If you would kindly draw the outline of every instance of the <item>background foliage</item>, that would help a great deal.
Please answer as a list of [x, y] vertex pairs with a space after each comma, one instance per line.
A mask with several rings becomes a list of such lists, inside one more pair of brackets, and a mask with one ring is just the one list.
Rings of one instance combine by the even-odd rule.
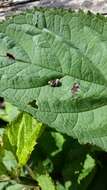
[[[107, 170], [106, 165], [106, 153], [105, 153], [97, 148], [92, 146], [89, 144], [81, 145], [75, 140], [70, 137], [61, 134], [49, 128], [38, 122], [29, 115], [28, 114], [19, 112], [16, 107], [11, 106], [9, 103], [5, 103], [5, 108], [1, 109], [0, 120], [0, 184], [0, 190], [21, 190], [25, 188], [27, 190], [51, 190], [82, 190], [99, 189], [106, 190], [107, 186], [106, 179]], [[13, 115], [13, 111], [14, 113], [14, 118]]]

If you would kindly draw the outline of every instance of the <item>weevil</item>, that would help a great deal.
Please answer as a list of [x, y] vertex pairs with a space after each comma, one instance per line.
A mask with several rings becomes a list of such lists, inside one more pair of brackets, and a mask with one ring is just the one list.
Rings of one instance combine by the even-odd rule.
[[57, 87], [61, 86], [61, 81], [58, 79], [53, 79], [55, 80], [51, 80], [47, 83], [52, 87]]

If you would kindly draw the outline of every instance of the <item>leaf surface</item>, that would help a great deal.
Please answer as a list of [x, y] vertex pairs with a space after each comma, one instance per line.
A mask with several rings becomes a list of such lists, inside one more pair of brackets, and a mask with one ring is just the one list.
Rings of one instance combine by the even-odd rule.
[[[45, 9], [35, 9], [35, 10], [27, 12], [23, 14], [15, 16], [0, 24], [0, 95], [4, 97], [8, 101], [19, 108], [19, 109], [27, 112], [31, 114], [39, 120], [44, 123], [60, 132], [65, 133], [73, 137], [78, 139], [80, 143], [90, 143], [98, 146], [107, 151], [107, 73], [107, 19], [102, 16], [89, 13], [86, 14], [82, 12], [76, 13], [64, 10], [52, 9], [49, 10]], [[49, 81], [55, 79], [59, 79], [62, 85], [58, 87], [53, 87], [49, 85]]]
[[20, 114], [18, 118], [10, 124], [10, 125], [7, 130], [7, 134], [11, 145], [14, 147], [16, 147], [16, 154], [18, 158], [19, 163], [21, 166], [25, 165], [29, 158], [29, 157], [33, 150], [35, 145], [36, 145], [37, 141], [37, 140], [41, 134], [44, 128], [40, 122], [38, 122], [29, 115], [25, 113], [21, 114]]
[[55, 190], [55, 187], [50, 176], [48, 174], [46, 175], [40, 174], [42, 175], [38, 175], [37, 180], [39, 184], [39, 186], [40, 186], [42, 190], [51, 190], [49, 189], [54, 190]]

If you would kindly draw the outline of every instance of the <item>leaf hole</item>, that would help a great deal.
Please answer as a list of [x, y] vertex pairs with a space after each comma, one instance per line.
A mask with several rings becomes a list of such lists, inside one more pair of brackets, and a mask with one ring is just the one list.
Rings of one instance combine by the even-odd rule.
[[79, 83], [75, 82], [72, 87], [71, 90], [72, 94], [75, 95], [79, 90], [80, 92], [80, 87]]
[[38, 109], [37, 101], [35, 100], [32, 101], [27, 104], [34, 108]]
[[6, 53], [6, 56], [10, 59], [16, 60], [15, 59], [15, 58], [12, 54], [8, 53]]
[[0, 97], [0, 109], [5, 109], [5, 102], [3, 97]]
[[48, 81], [48, 84], [52, 87], [58, 87], [62, 85], [61, 81], [59, 79], [56, 79]]

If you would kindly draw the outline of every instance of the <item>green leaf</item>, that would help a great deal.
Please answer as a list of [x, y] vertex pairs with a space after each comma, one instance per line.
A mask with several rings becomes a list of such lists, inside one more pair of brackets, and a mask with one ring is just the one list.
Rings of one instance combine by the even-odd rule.
[[0, 182], [0, 190], [3, 190], [8, 184], [7, 180], [6, 182]]
[[[78, 139], [80, 143], [91, 143], [100, 147], [107, 152], [107, 70], [107, 19], [102, 16], [89, 13], [78, 12], [78, 13], [60, 9], [35, 9], [35, 10], [27, 12], [23, 14], [15, 16], [7, 20], [0, 24], [0, 96], [5, 97], [5, 100], [16, 106], [21, 110], [28, 112], [42, 122], [59, 131]], [[61, 85], [58, 87], [52, 87], [48, 82], [53, 79], [60, 79]]]
[[10, 143], [6, 134], [5, 133], [5, 129], [4, 131], [4, 135], [3, 133], [1, 137], [0, 135], [0, 178], [1, 182], [3, 180], [7, 180], [5, 179], [9, 178], [9, 177], [10, 172], [13, 176], [15, 174], [14, 171], [16, 170], [18, 163], [17, 165], [17, 160], [15, 154], [14, 155], [14, 150]]
[[49, 189], [54, 190], [55, 190], [55, 187], [50, 176], [47, 174], [46, 175], [42, 174], [40, 175], [38, 175], [37, 180], [39, 184], [39, 185], [41, 188], [41, 190], [51, 190]]
[[89, 148], [86, 147], [88, 146], [83, 147], [85, 146], [81, 145], [74, 140], [71, 141], [71, 146], [68, 145], [68, 142], [65, 146], [64, 155], [66, 155], [64, 159], [63, 157], [63, 162], [62, 173], [65, 184], [65, 187], [70, 186], [70, 189], [86, 190], [89, 186], [93, 179], [95, 175], [95, 165], [96, 167], [95, 160], [88, 154]]
[[[11, 180], [10, 181], [2, 182], [0, 184], [0, 190], [5, 190], [3, 189], [8, 190], [25, 190], [23, 189], [27, 190], [31, 190], [32, 188], [32, 187], [25, 185], [16, 183], [15, 181]], [[36, 188], [34, 189], [36, 190]]]
[[14, 120], [18, 115], [19, 113], [18, 109], [14, 106], [13, 107], [10, 103], [6, 102], [5, 105], [6, 108], [0, 112], [0, 119], [4, 120], [5, 121], [10, 122]]
[[7, 170], [2, 162], [1, 158], [0, 161], [0, 181], [3, 177], [4, 179], [4, 176], [8, 175]]
[[85, 160], [83, 168], [78, 178], [78, 182], [80, 183], [82, 179], [83, 179], [91, 173], [89, 172], [93, 172], [92, 171], [95, 166], [95, 160], [89, 155], [87, 155], [86, 158], [86, 160]]
[[12, 185], [6, 188], [6, 190], [25, 190], [23, 189], [27, 190], [30, 190], [30, 188], [20, 184], [14, 184], [16, 185]]
[[57, 182], [56, 189], [57, 190], [65, 190], [64, 186], [58, 183]]
[[56, 190], [68, 190], [72, 188], [70, 188], [71, 186], [71, 182], [69, 181], [68, 180], [65, 184], [65, 188], [62, 184], [58, 183], [56, 185]]
[[44, 128], [42, 124], [43, 123], [38, 122], [29, 115], [25, 113], [21, 114], [20, 113], [19, 117], [10, 124], [7, 130], [7, 134], [11, 145], [16, 147], [16, 154], [18, 158], [19, 163], [21, 166], [25, 165], [28, 160], [30, 155], [33, 150], [35, 145], [36, 145], [37, 141], [37, 140], [41, 134]]
[[11, 151], [4, 150], [4, 154], [2, 158], [2, 162], [7, 170], [9, 171], [13, 171], [11, 170], [17, 167], [17, 162], [15, 157]]
[[2, 181], [3, 179], [3, 181], [7, 179], [8, 177], [9, 179], [9, 174], [12, 173], [10, 174], [15, 175], [15, 171], [17, 167], [17, 161], [14, 155], [11, 151], [6, 150], [2, 150], [4, 151], [0, 152], [0, 181]]
[[52, 153], [51, 155], [53, 156], [57, 154], [59, 153], [57, 152], [59, 152], [63, 149], [63, 145], [65, 141], [64, 137], [62, 136], [64, 135], [60, 135], [62, 134], [55, 132], [57, 133], [53, 132], [51, 133], [53, 138], [54, 138], [54, 140], [56, 143], [57, 150], [53, 152]]

